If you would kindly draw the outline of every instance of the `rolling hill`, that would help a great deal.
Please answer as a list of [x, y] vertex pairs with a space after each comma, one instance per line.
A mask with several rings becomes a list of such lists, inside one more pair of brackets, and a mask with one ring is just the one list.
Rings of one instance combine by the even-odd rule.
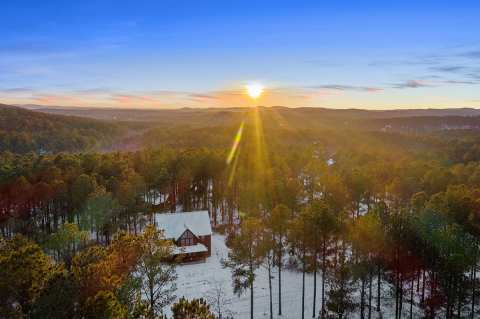
[[31, 151], [39, 153], [45, 153], [65, 151], [83, 151], [97, 148], [110, 143], [123, 133], [124, 130], [117, 124], [109, 123], [91, 119], [69, 116], [47, 114], [4, 104], [0, 104], [0, 151], [10, 151], [16, 153], [26, 153]]

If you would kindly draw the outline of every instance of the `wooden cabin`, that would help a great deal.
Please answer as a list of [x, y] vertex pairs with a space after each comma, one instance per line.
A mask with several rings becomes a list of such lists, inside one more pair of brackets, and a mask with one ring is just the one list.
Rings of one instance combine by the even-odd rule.
[[165, 239], [171, 239], [175, 244], [174, 255], [179, 256], [184, 262], [203, 260], [211, 255], [211, 242], [212, 230], [208, 211], [195, 211], [191, 212], [167, 213], [156, 215], [157, 228], [164, 230]]

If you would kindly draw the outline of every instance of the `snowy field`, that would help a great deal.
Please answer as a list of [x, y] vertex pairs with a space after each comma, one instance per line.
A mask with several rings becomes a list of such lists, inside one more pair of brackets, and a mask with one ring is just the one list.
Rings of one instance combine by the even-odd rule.
[[[215, 234], [212, 238], [212, 256], [203, 263], [188, 264], [177, 266], [178, 275], [176, 296], [184, 296], [188, 299], [205, 297], [212, 292], [215, 286], [221, 285], [232, 303], [226, 307], [231, 310], [234, 317], [239, 319], [250, 318], [250, 295], [248, 290], [240, 297], [233, 294], [231, 275], [230, 270], [222, 268], [221, 259], [227, 257], [228, 249], [225, 245], [223, 236]], [[282, 316], [278, 316], [278, 279], [275, 267], [272, 272], [273, 278], [272, 282], [273, 290], [273, 306], [274, 318], [287, 318], [292, 319], [301, 318], [301, 299], [302, 277], [301, 273], [288, 270], [282, 270]], [[255, 318], [269, 318], [269, 295], [267, 270], [261, 267], [256, 274], [254, 297], [254, 312]], [[312, 318], [313, 275], [306, 274], [305, 318]], [[321, 305], [321, 275], [317, 274], [317, 316]], [[371, 318], [376, 318], [378, 314], [374, 312]], [[356, 319], [357, 315], [352, 315], [348, 317]]]
[[[179, 297], [184, 296], [188, 299], [205, 297], [207, 294], [212, 292], [215, 286], [222, 285], [227, 295], [227, 298], [231, 299], [231, 304], [227, 306], [233, 313], [234, 318], [244, 319], [250, 317], [250, 292], [246, 291], [243, 295], [239, 297], [233, 294], [233, 290], [230, 270], [222, 268], [221, 261], [222, 258], [227, 258], [228, 253], [228, 249], [225, 245], [223, 236], [215, 234], [212, 237], [212, 255], [203, 263], [187, 264], [178, 266], [177, 269], [178, 278], [176, 295]], [[282, 310], [283, 314], [280, 318], [301, 318], [301, 273], [284, 270], [282, 272]], [[266, 269], [258, 269], [254, 287], [254, 308], [255, 318], [268, 318], [269, 314], [269, 302], [268, 275]], [[307, 274], [306, 279], [306, 318], [311, 318], [312, 314], [313, 276]], [[275, 317], [278, 310], [277, 276], [276, 269], [273, 269], [272, 276], [274, 277], [272, 281], [273, 289], [273, 305]], [[321, 302], [320, 289], [317, 292], [317, 310]], [[317, 281], [322, 277], [318, 276]]]

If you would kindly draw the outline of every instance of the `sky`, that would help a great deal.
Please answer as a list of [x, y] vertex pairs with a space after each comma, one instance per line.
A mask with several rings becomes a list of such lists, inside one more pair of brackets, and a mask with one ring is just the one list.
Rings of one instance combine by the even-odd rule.
[[[480, 107], [480, 1], [407, 0], [397, 1], [342, 0], [332, 1], [298, 1], [266, 0], [260, 1], [158, 0], [146, 1], [100, 0], [64, 1], [42, 0], [1, 0], [0, 5], [0, 103], [73, 106], [140, 108], [227, 107], [258, 105], [273, 106], [386, 109], [411, 108]], [[265, 87], [265, 93], [253, 102], [245, 95], [244, 87], [251, 83], [259, 83]]]

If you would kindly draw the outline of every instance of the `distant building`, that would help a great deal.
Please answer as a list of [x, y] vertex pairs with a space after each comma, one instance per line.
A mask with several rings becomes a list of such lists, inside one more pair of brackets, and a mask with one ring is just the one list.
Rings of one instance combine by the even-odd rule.
[[159, 214], [156, 217], [157, 228], [164, 230], [165, 239], [171, 239], [175, 244], [174, 254], [180, 257], [185, 261], [194, 261], [204, 259], [211, 256], [211, 240], [212, 230], [208, 211], [196, 211], [190, 212], [169, 213]]

